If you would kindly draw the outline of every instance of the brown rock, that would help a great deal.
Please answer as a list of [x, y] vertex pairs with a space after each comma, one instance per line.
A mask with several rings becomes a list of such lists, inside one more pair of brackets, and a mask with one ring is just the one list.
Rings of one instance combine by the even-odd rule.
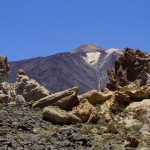
[[150, 98], [150, 85], [146, 85], [144, 86], [143, 86], [137, 90], [131, 91], [125, 91], [125, 95], [126, 93], [130, 98], [132, 101], [141, 101], [141, 100]]
[[149, 65], [150, 59], [150, 55], [148, 55], [145, 53], [141, 51], [132, 49], [126, 48], [123, 55], [115, 62], [115, 69], [113, 70], [109, 70], [108, 73], [109, 83], [108, 81], [107, 88], [108, 88], [113, 91], [118, 90], [125, 86], [126, 86], [132, 82], [139, 83], [140, 86], [146, 85], [149, 82], [150, 78]]
[[61, 124], [59, 125], [68, 124], [66, 125], [77, 123], [81, 123], [81, 120], [76, 116], [69, 112], [67, 112], [63, 110], [62, 111], [59, 107], [49, 106], [50, 107], [45, 107], [43, 111], [43, 117], [47, 120], [55, 124]]
[[105, 92], [97, 92], [96, 90], [92, 90], [79, 96], [78, 97], [82, 103], [84, 100], [88, 100], [91, 104], [95, 106], [96, 104], [100, 104], [111, 98], [111, 97], [113, 93], [111, 91]]
[[84, 122], [85, 123], [86, 122], [90, 122], [95, 123], [98, 119], [98, 114], [94, 106], [92, 105], [87, 101], [83, 103], [80, 103], [80, 105], [73, 109], [72, 113], [81, 119], [83, 123]]
[[117, 113], [121, 111], [128, 106], [131, 102], [140, 101], [144, 99], [149, 99], [150, 97], [150, 85], [146, 85], [144, 86], [143, 86], [136, 90], [129, 91], [129, 90], [122, 92], [119, 91], [115, 92], [115, 95], [113, 103], [110, 108], [113, 113]]
[[116, 101], [121, 104], [125, 106], [129, 105], [131, 101], [129, 96], [127, 94], [120, 92], [115, 92], [115, 101]]
[[66, 110], [70, 110], [75, 106], [77, 106], [79, 102], [77, 97], [78, 89], [79, 88], [75, 87], [64, 91], [53, 94], [43, 98], [33, 103], [33, 108], [43, 108], [51, 105], [56, 106], [57, 106], [62, 109]]
[[139, 144], [139, 142], [136, 138], [128, 136], [126, 140], [129, 142], [124, 146], [127, 147], [137, 148]]

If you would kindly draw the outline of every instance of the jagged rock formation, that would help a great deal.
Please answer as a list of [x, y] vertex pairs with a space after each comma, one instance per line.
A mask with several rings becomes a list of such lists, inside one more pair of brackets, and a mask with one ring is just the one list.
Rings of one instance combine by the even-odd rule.
[[27, 101], [35, 101], [47, 96], [51, 94], [50, 93], [44, 86], [42, 86], [34, 80], [29, 78], [26, 74], [24, 70], [19, 70], [15, 84], [15, 89], [16, 95], [22, 95], [25, 99]]
[[47, 88], [53, 93], [65, 90], [74, 86], [76, 86], [80, 89], [79, 93], [84, 93], [90, 90], [96, 89], [94, 90], [105, 88], [106, 84], [108, 80], [107, 73], [108, 68], [110, 68], [114, 67], [115, 60], [119, 57], [121, 53], [122, 53], [120, 49], [107, 49], [105, 50], [95, 45], [89, 44], [86, 45], [83, 45], [71, 52], [60, 53], [58, 54], [46, 57], [40, 57], [27, 60], [24, 60], [16, 62], [10, 62], [10, 66], [9, 81], [11, 82], [15, 82], [15, 76], [16, 76], [19, 69], [24, 69], [27, 74], [30, 78], [34, 79]]
[[116, 90], [120, 89], [120, 88], [128, 85], [132, 82], [134, 82], [139, 87], [147, 84], [150, 83], [150, 55], [147, 54], [141, 51], [132, 49], [126, 48], [123, 55], [115, 62], [115, 69], [112, 69], [108, 71], [109, 83], [107, 84], [107, 88], [109, 88], [111, 90]]

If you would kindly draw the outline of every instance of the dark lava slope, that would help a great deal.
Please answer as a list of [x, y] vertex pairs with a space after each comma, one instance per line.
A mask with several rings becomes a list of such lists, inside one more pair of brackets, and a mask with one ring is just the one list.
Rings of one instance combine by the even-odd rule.
[[[88, 91], [92, 89], [101, 89], [105, 87], [108, 80], [107, 75], [106, 73], [108, 68], [110, 68], [114, 67], [114, 63], [116, 59], [120, 56], [120, 51], [117, 49], [113, 50], [113, 49], [104, 50], [99, 47], [95, 45], [83, 45], [78, 48], [72, 52], [58, 53], [60, 54], [53, 55], [46, 57], [39, 57], [31, 59], [18, 61], [16, 62], [11, 62], [10, 65], [10, 70], [9, 81], [14, 82], [16, 77], [17, 71], [22, 68], [29, 76], [29, 77], [34, 79], [46, 87], [52, 92], [56, 92], [61, 91], [74, 86], [78, 86], [80, 88], [80, 92], [83, 93]], [[93, 59], [90, 63], [89, 59]]]

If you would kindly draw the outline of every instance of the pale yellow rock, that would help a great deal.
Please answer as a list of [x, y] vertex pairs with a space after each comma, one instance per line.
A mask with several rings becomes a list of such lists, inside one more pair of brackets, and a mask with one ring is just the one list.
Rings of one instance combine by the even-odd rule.
[[131, 99], [134, 101], [139, 100], [139, 101], [145, 99], [149, 99], [150, 97], [150, 85], [149, 84], [141, 87], [137, 90], [129, 91], [125, 91], [125, 95], [126, 93], [130, 98]]
[[84, 100], [88, 100], [92, 105], [101, 104], [107, 100], [110, 99], [113, 94], [113, 92], [111, 91], [103, 92], [99, 92], [95, 90], [92, 90], [88, 92], [78, 96], [78, 97], [82, 103]]
[[63, 125], [64, 124], [68, 124], [66, 125], [77, 123], [81, 123], [81, 122], [80, 118], [79, 118], [71, 113], [70, 112], [66, 112], [66, 111], [60, 109], [59, 107], [49, 106], [50, 107], [45, 107], [43, 110], [43, 117], [47, 120], [55, 124], [59, 124]]
[[77, 97], [78, 89], [77, 87], [73, 87], [75, 88], [68, 89], [64, 91], [53, 94], [52, 94], [37, 101], [33, 103], [33, 108], [43, 108], [51, 105], [53, 106], [57, 106], [62, 109], [66, 110], [70, 110], [75, 106], [77, 106], [79, 102]]
[[134, 102], [129, 105], [126, 109], [126, 110], [131, 111], [133, 111], [137, 109], [142, 109], [140, 108], [145, 109], [150, 109], [150, 99], [145, 99], [140, 102]]

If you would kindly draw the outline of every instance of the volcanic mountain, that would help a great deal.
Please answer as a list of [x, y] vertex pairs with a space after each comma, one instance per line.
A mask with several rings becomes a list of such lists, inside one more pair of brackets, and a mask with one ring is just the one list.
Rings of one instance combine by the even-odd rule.
[[14, 82], [17, 74], [17, 70], [21, 69], [25, 70], [29, 77], [34, 79], [49, 89], [52, 93], [55, 92], [61, 91], [74, 86], [78, 86], [80, 90], [81, 94], [82, 93], [86, 92], [92, 89], [96, 89], [97, 90], [105, 88], [106, 84], [108, 80], [107, 74], [107, 70], [114, 67], [115, 60], [122, 54], [122, 50], [120, 49], [116, 49], [112, 48], [108, 49], [104, 49], [96, 45], [92, 44], [84, 44], [86, 45], [82, 45], [74, 50], [70, 52], [65, 52], [45, 57], [39, 57], [26, 60], [23, 60], [14, 62], [10, 62], [10, 70], [9, 81]]

